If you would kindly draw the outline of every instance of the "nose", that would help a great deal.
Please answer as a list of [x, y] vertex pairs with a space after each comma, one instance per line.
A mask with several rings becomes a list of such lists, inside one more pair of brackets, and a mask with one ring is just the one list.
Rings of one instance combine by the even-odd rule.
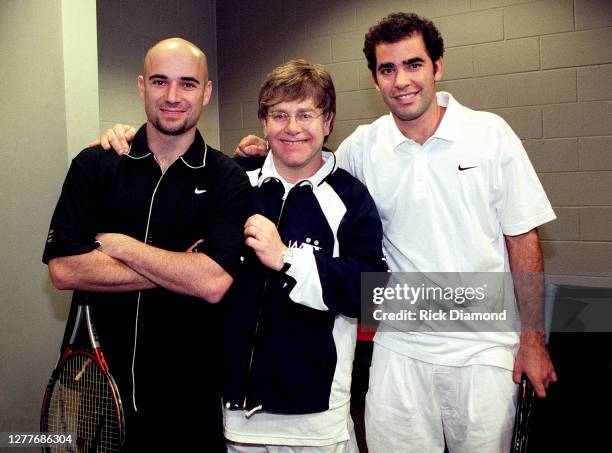
[[177, 84], [175, 81], [171, 81], [168, 85], [166, 96], [166, 98], [169, 103], [173, 103], [178, 102], [178, 89]]
[[301, 127], [297, 120], [296, 115], [292, 115], [287, 118], [287, 122], [285, 126], [285, 130], [289, 133], [298, 133], [301, 129]]
[[397, 73], [395, 81], [395, 84], [397, 88], [405, 88], [405, 87], [410, 85], [411, 81], [411, 73], [403, 68], [400, 68]]

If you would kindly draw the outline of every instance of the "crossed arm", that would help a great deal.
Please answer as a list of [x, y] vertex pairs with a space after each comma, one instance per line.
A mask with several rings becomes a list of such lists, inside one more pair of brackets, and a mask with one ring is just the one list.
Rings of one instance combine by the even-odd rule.
[[520, 383], [521, 374], [525, 373], [533, 385], [539, 398], [546, 396], [546, 390], [550, 383], [556, 382], [557, 378], [553, 365], [545, 345], [545, 338], [543, 317], [544, 313], [543, 301], [544, 293], [543, 260], [538, 234], [535, 228], [526, 233], [515, 236], [505, 236], [511, 269], [517, 294], [522, 326], [519, 349], [515, 361], [513, 373], [514, 382]]
[[97, 250], [93, 250], [87, 253], [76, 255], [59, 257], [51, 259], [48, 264], [49, 272], [53, 284], [57, 289], [66, 290], [78, 290], [100, 292], [126, 292], [153, 288], [157, 285], [135, 271], [124, 263], [108, 255]]
[[204, 299], [212, 303], [219, 302], [234, 280], [216, 261], [201, 253], [172, 252], [148, 245], [128, 236], [117, 233], [101, 233], [95, 237], [100, 243], [100, 248], [84, 254], [54, 258], [49, 263], [49, 270], [53, 284], [59, 289], [73, 289], [102, 292], [116, 292], [133, 291], [153, 288], [159, 286], [174, 292]]
[[165, 250], [148, 245], [129, 236], [117, 233], [100, 233], [96, 237], [100, 245], [99, 250], [125, 264], [135, 272], [156, 285], [177, 293], [198, 297], [213, 303], [219, 302], [234, 280], [219, 264], [203, 253], [175, 252]]

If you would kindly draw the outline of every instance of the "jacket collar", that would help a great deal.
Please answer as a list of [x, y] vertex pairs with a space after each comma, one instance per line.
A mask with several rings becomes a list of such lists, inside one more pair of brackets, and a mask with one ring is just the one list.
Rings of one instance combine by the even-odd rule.
[[[199, 131], [196, 129], [195, 137], [193, 142], [187, 150], [179, 159], [189, 168], [195, 169], [204, 167], [206, 164], [206, 160], [208, 148]], [[137, 132], [132, 142], [128, 151], [125, 155], [130, 158], [136, 160], [142, 159], [154, 155], [150, 149], [149, 150], [146, 132], [146, 123]]]
[[268, 153], [263, 165], [260, 169], [257, 182], [257, 186], [260, 187], [264, 183], [271, 179], [280, 180], [284, 186], [300, 186], [305, 184], [309, 184], [313, 187], [316, 187], [322, 184], [326, 178], [336, 171], [337, 167], [335, 155], [331, 152], [322, 150], [323, 164], [315, 174], [308, 178], [303, 179], [293, 184], [288, 183], [278, 172], [274, 164], [272, 152]]

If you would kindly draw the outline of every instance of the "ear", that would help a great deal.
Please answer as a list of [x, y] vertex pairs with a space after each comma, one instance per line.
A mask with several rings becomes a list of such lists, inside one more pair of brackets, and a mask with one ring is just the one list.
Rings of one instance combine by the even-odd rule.
[[138, 84], [139, 94], [140, 99], [144, 101], [145, 84], [144, 77], [143, 75], [139, 75], [137, 79]]
[[440, 57], [434, 64], [435, 73], [434, 74], [434, 81], [439, 82], [442, 78], [442, 77], [444, 66], [444, 62], [443, 57]]
[[205, 106], [210, 102], [210, 99], [212, 95], [212, 87], [213, 89], [212, 81], [208, 80], [206, 83], [204, 90], [203, 102], [202, 105]]

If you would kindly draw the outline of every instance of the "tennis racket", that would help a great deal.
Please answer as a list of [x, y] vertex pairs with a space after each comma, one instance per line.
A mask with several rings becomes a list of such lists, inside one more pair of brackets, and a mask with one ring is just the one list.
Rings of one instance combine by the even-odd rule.
[[68, 346], [61, 356], [52, 374], [42, 403], [40, 428], [42, 433], [62, 435], [71, 434], [74, 442], [70, 445], [54, 445], [42, 448], [46, 452], [70, 452], [97, 453], [120, 452], [124, 446], [125, 432], [125, 424], [122, 404], [116, 383], [110, 373], [100, 346], [89, 305], [79, 305], [74, 328]]
[[524, 373], [521, 380], [517, 402], [514, 427], [510, 453], [525, 453], [527, 450], [527, 445], [529, 433], [529, 424], [532, 413], [533, 405], [536, 398], [536, 393], [534, 388]]

